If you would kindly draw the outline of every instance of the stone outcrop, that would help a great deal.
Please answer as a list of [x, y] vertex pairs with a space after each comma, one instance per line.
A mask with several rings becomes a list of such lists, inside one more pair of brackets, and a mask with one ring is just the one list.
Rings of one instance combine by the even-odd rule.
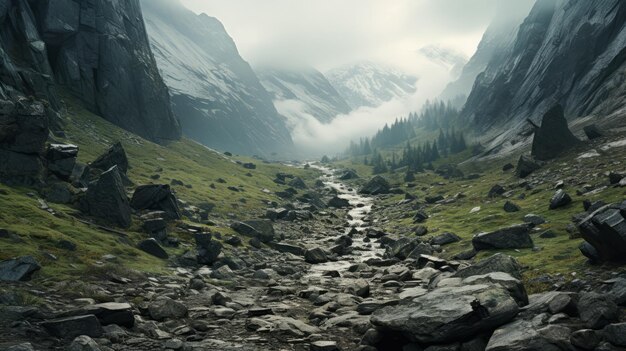
[[531, 155], [537, 159], [544, 161], [552, 159], [576, 146], [579, 142], [569, 129], [567, 121], [565, 118], [562, 106], [556, 105], [547, 112], [543, 117], [541, 126], [536, 128], [533, 140]]
[[113, 166], [101, 175], [97, 181], [90, 183], [87, 193], [81, 204], [84, 212], [103, 220], [113, 223], [127, 229], [131, 224], [131, 209], [117, 166]]

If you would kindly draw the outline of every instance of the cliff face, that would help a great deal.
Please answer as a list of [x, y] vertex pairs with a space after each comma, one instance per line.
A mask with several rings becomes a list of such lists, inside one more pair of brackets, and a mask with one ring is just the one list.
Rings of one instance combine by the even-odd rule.
[[[513, 5], [509, 2], [503, 3], [502, 7], [498, 10], [494, 19], [485, 32], [477, 48], [475, 53], [463, 67], [459, 77], [454, 81], [448, 84], [440, 96], [440, 99], [445, 101], [450, 100], [464, 103], [471, 91], [477, 76], [485, 70], [491, 61], [500, 62], [505, 58], [508, 53], [508, 49], [512, 46], [516, 38], [520, 24], [528, 14], [529, 10], [532, 5], [526, 1], [518, 1]], [[514, 11], [511, 10], [510, 6], [514, 6]]]
[[500, 134], [499, 139], [504, 140], [506, 136], [520, 131], [524, 127], [526, 118], [537, 120], [550, 108], [559, 102], [565, 108], [565, 114], [569, 119], [584, 116], [595, 115], [599, 123], [626, 106], [626, 82], [626, 2], [618, 0], [539, 0], [521, 25], [515, 40], [503, 53], [499, 59], [491, 60], [484, 72], [479, 75], [461, 115], [480, 132], [489, 132], [492, 136]]
[[128, 130], [153, 141], [160, 142], [179, 138], [181, 134], [178, 122], [171, 112], [168, 91], [160, 76], [149, 45], [138, 0], [119, 1], [109, 0], [39, 0], [35, 1], [17, 0], [0, 0], [0, 25], [2, 29], [0, 51], [2, 83], [0, 94], [5, 97], [23, 95], [32, 96], [49, 101], [51, 108], [58, 109], [58, 99], [55, 93], [55, 85], [61, 85], [86, 103], [88, 107], [108, 120]]
[[184, 134], [207, 146], [240, 153], [259, 153], [284, 152], [292, 143], [285, 119], [275, 109], [271, 96], [264, 88], [250, 66], [239, 54], [235, 44], [219, 21], [204, 14], [198, 15], [187, 9], [176, 0], [142, 0], [147, 28], [158, 65], [171, 92], [174, 113], [180, 118]]

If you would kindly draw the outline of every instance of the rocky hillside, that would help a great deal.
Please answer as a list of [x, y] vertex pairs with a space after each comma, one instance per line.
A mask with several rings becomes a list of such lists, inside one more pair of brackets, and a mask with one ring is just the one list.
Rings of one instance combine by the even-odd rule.
[[489, 131], [491, 136], [498, 134], [505, 128], [507, 132], [494, 142], [501, 144], [523, 129], [527, 118], [537, 120], [557, 102], [563, 106], [568, 119], [587, 116], [595, 116], [598, 123], [610, 124], [621, 118], [626, 103], [624, 70], [626, 66], [626, 4], [622, 1], [579, 1], [539, 0], [520, 27], [515, 40], [497, 59], [492, 59], [483, 73], [478, 76], [462, 113], [463, 117], [481, 132]]
[[[308, 114], [323, 123], [330, 123], [337, 115], [350, 113], [351, 109], [345, 100], [339, 94], [322, 73], [312, 68], [296, 68], [292, 69], [265, 67], [259, 67], [255, 68], [262, 84], [273, 96], [274, 104], [281, 114], [291, 119], [297, 119], [299, 114]], [[293, 104], [297, 105], [297, 113], [293, 113]]]
[[21, 96], [31, 96], [47, 101], [52, 111], [58, 111], [59, 103], [56, 89], [61, 86], [79, 98], [93, 111], [110, 121], [130, 131], [154, 141], [174, 140], [180, 138], [180, 127], [169, 106], [168, 92], [160, 76], [150, 49], [138, 0], [114, 2], [100, 0], [90, 1], [51, 1], [44, 0], [36, 2], [20, 1], [0, 1], [0, 21], [2, 41], [0, 52], [2, 82], [0, 90], [0, 96], [14, 100]]
[[180, 118], [184, 134], [207, 146], [240, 153], [267, 153], [282, 151], [291, 144], [291, 138], [283, 117], [278, 114], [272, 102], [272, 97], [263, 87], [248, 63], [241, 58], [235, 44], [219, 21], [204, 14], [198, 15], [183, 7], [178, 0], [143, 0], [142, 4], [146, 24], [158, 65], [171, 92], [173, 112]]
[[416, 89], [417, 78], [402, 73], [394, 69], [370, 62], [362, 62], [352, 65], [348, 65], [330, 70], [325, 74], [334, 87], [343, 97], [353, 109], [361, 107], [376, 107], [395, 98], [404, 97], [414, 93]]
[[503, 56], [507, 55], [507, 48], [511, 47], [513, 42], [517, 36], [519, 26], [527, 15], [531, 5], [520, 6], [512, 17], [510, 14], [510, 8], [507, 8], [507, 15], [504, 14], [504, 7], [509, 7], [511, 3], [506, 3], [495, 16], [494, 19], [485, 32], [474, 54], [470, 59], [463, 67], [459, 77], [455, 80], [448, 84], [440, 96], [440, 99], [444, 101], [460, 99], [459, 103], [464, 103], [471, 91], [475, 81], [479, 74], [483, 72], [491, 61], [498, 62], [502, 62]]

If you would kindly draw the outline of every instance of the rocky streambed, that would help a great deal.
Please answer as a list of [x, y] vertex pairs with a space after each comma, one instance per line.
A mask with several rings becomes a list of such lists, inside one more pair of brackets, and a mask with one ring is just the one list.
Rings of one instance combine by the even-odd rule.
[[[253, 228], [255, 233], [265, 235], [243, 241], [223, 237], [227, 247], [210, 266], [201, 266], [179, 259], [171, 259], [173, 274], [157, 276], [103, 269], [98, 280], [70, 281], [43, 288], [35, 283], [5, 283], [0, 299], [0, 350], [307, 350], [318, 351], [351, 350], [620, 350], [626, 347], [623, 306], [626, 302], [626, 278], [617, 276], [598, 287], [583, 289], [575, 292], [555, 291], [529, 296], [522, 282], [522, 268], [512, 257], [497, 254], [479, 261], [449, 261], [438, 257], [440, 247], [413, 237], [398, 237], [380, 230], [381, 219], [376, 195], [393, 191], [383, 180], [376, 177], [357, 191], [343, 181], [352, 175], [313, 164], [323, 173], [314, 190], [285, 202], [285, 207], [268, 209], [267, 218], [233, 226], [239, 229]], [[23, 303], [23, 290], [38, 297], [37, 304]], [[91, 297], [78, 297], [70, 292], [78, 290]]]

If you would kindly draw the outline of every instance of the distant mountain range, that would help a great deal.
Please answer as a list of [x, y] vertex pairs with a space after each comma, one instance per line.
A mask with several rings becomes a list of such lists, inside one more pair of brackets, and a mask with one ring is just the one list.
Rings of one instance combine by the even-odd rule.
[[422, 48], [417, 52], [433, 62], [443, 67], [449, 71], [453, 79], [457, 79], [468, 61], [468, 59], [464, 54], [452, 49], [444, 47], [440, 45], [429, 45]]
[[257, 153], [266, 154], [288, 150], [292, 143], [285, 119], [275, 108], [270, 94], [264, 89], [252, 68], [240, 55], [234, 42], [218, 20], [204, 14], [198, 15], [187, 9], [177, 0], [142, 0], [144, 15], [154, 54], [165, 81], [170, 88], [173, 110], [180, 119], [184, 134], [208, 146], [240, 153]]
[[343, 66], [326, 72], [327, 78], [353, 109], [361, 107], [376, 107], [395, 98], [405, 97], [416, 92], [416, 88], [417, 78], [403, 73], [395, 69], [371, 62], [361, 62], [359, 63]]
[[272, 94], [275, 105], [280, 113], [293, 119], [298, 117], [292, 115], [292, 109], [283, 108], [290, 104], [299, 104], [301, 112], [311, 116], [323, 123], [330, 123], [338, 114], [346, 114], [350, 112], [351, 108], [344, 99], [335, 89], [322, 73], [310, 67], [288, 68], [259, 67], [255, 69], [265, 89]]

